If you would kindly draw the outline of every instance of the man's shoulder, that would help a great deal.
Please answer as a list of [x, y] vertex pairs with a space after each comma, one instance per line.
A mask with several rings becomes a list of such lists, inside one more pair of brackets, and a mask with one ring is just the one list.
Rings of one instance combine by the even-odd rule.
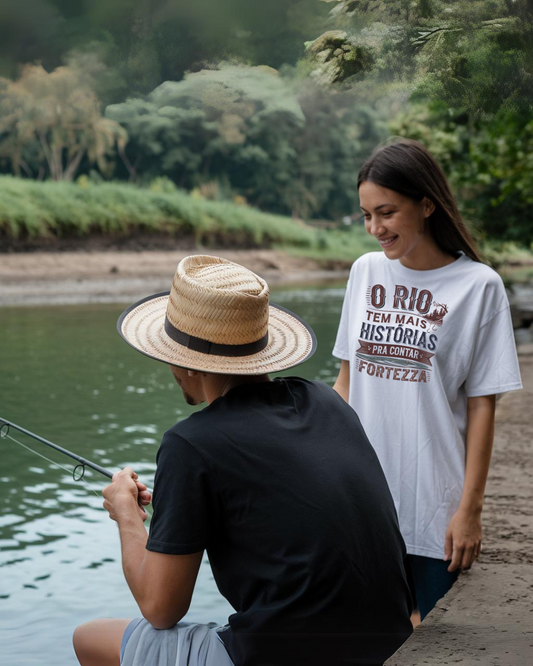
[[[171, 437], [176, 437], [184, 439], [191, 443], [198, 437], [204, 438], [210, 434], [214, 434], [238, 422], [238, 416], [241, 410], [246, 417], [246, 422], [249, 423], [250, 415], [249, 411], [250, 401], [253, 397], [250, 391], [245, 388], [249, 385], [242, 385], [239, 391], [232, 390], [230, 394], [219, 399], [171, 427], [166, 433]], [[321, 381], [307, 379], [297, 376], [290, 376], [274, 379], [271, 385], [274, 389], [278, 386], [288, 388], [290, 392], [297, 393], [311, 403], [322, 404], [332, 401], [342, 400], [331, 386]], [[286, 399], [287, 395], [282, 390], [282, 395]], [[265, 409], [269, 408], [265, 403]]]
[[202, 416], [205, 411], [205, 409], [191, 415], [184, 419], [177, 422], [166, 431], [164, 435], [163, 442], [167, 441], [176, 442], [183, 444], [191, 444], [191, 441], [199, 428], [204, 429], [208, 419]]
[[278, 379], [277, 381], [281, 381], [286, 383], [289, 389], [298, 391], [305, 395], [308, 400], [313, 401], [313, 400], [320, 401], [333, 399], [334, 401], [339, 395], [334, 391], [332, 387], [323, 381], [319, 380], [312, 380], [297, 376], [291, 376]]

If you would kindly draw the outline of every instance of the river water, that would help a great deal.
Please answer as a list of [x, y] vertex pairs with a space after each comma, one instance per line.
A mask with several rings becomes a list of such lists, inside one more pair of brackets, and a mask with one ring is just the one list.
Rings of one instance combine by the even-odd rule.
[[[123, 305], [89, 305], [81, 306], [10, 308], [0, 309], [0, 415], [113, 471], [130, 464], [150, 488], [153, 481], [156, 452], [162, 433], [176, 421], [201, 408], [187, 406], [167, 367], [132, 350], [117, 334], [115, 326]], [[48, 665], [73, 666], [77, 663], [70, 641], [76, 625], [98, 617], [131, 617], [140, 615], [121, 572], [118, 530], [102, 507], [101, 490], [107, 483], [104, 477], [88, 472], [83, 482], [73, 481], [71, 460], [12, 430], [12, 437], [68, 469], [60, 469], [6, 438], [0, 440], [0, 487], [4, 507], [0, 517], [0, 663], [10, 666]], [[277, 290], [271, 300], [296, 312], [314, 327], [320, 345], [311, 361], [287, 373], [333, 383], [339, 364], [331, 355], [344, 292], [342, 286]], [[187, 621], [224, 623], [233, 610], [217, 591], [206, 559], [202, 565]]]

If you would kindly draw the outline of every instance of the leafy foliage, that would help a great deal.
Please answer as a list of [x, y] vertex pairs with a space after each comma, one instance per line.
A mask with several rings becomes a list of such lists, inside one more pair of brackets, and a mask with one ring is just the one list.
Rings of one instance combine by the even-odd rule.
[[361, 226], [345, 231], [327, 231], [307, 226], [290, 218], [263, 213], [245, 206], [224, 202], [205, 201], [172, 189], [172, 185], [159, 179], [148, 189], [117, 183], [93, 184], [83, 176], [75, 183], [49, 181], [44, 183], [0, 175], [0, 250], [14, 240], [22, 238], [49, 238], [106, 234], [121, 238], [135, 233], [164, 234], [176, 237], [193, 237], [197, 245], [237, 247], [280, 247], [293, 253], [311, 257], [324, 261], [341, 261], [350, 262], [365, 252], [375, 248], [376, 242], [367, 235]]
[[147, 94], [163, 82], [180, 80], [187, 71], [199, 71], [215, 61], [237, 59], [241, 62], [278, 68], [287, 63], [294, 65], [304, 52], [304, 41], [319, 33], [328, 8], [315, 0], [270, 0], [264, 3], [247, 0], [140, 0], [92, 0], [88, 2], [74, 2], [67, 0], [0, 0], [1, 25], [0, 32], [0, 74], [15, 79], [19, 63], [40, 61], [48, 72], [63, 64], [68, 53], [75, 51], [84, 55], [98, 52], [109, 70], [108, 75], [114, 82], [113, 86], [106, 85], [99, 93], [104, 104], [120, 102], [129, 96]]
[[13, 170], [18, 175], [23, 168], [28, 175], [32, 175], [32, 165], [55, 180], [73, 180], [83, 158], [90, 164], [97, 163], [101, 170], [105, 171], [105, 157], [114, 147], [115, 142], [124, 143], [126, 136], [124, 130], [116, 123], [101, 116], [99, 102], [83, 72], [71, 67], [61, 67], [49, 74], [39, 65], [25, 65], [17, 82], [0, 78], [0, 156], [10, 160]]
[[513, 241], [533, 243], [533, 219], [530, 212], [533, 201], [533, 121], [523, 123], [513, 117], [499, 115], [489, 120], [479, 121], [473, 131], [469, 124], [467, 114], [453, 114], [444, 103], [428, 105], [415, 105], [406, 113], [396, 118], [391, 127], [393, 133], [422, 141], [436, 157], [446, 172], [464, 214], [484, 236], [503, 241]]
[[181, 82], [165, 82], [144, 99], [131, 99], [122, 104], [108, 107], [105, 114], [127, 130], [130, 141], [122, 156], [130, 180], [145, 180], [163, 174], [180, 186], [190, 190], [204, 183], [216, 181], [229, 190], [244, 196], [249, 203], [263, 209], [304, 218], [312, 216], [335, 218], [351, 213], [358, 200], [354, 185], [357, 166], [375, 143], [385, 136], [385, 127], [376, 123], [369, 110], [358, 105], [355, 96], [349, 93], [334, 95], [293, 78], [281, 76], [271, 68], [225, 65], [215, 69], [189, 74]]
[[227, 202], [212, 202], [195, 199], [180, 191], [168, 192], [140, 188], [125, 184], [108, 183], [93, 185], [85, 179], [79, 184], [44, 182], [0, 176], [0, 234], [6, 238], [30, 236], [50, 236], [87, 235], [91, 233], [127, 234], [138, 231], [159, 233], [163, 232], [178, 236], [193, 235], [197, 242], [256, 246], [278, 242], [296, 245], [313, 245], [315, 232], [304, 225], [282, 217], [267, 214]]
[[[31, 178], [72, 179], [81, 172], [75, 201], [65, 195], [65, 214], [76, 220], [73, 231], [93, 227], [94, 213], [77, 218], [77, 205], [110, 177], [150, 186], [152, 196], [183, 197], [179, 189], [189, 190], [193, 207], [239, 202], [239, 216], [251, 212], [249, 206], [298, 218], [338, 219], [357, 210], [356, 174], [362, 162], [389, 133], [418, 138], [433, 152], [448, 174], [465, 217], [487, 236], [513, 242], [533, 241], [530, 207], [532, 190], [533, 0], [270, 0], [267, 4], [240, 0], [93, 0], [89, 4], [59, 0], [0, 0], [0, 72], [7, 76], [0, 80], [0, 170]], [[136, 214], [125, 201], [125, 218], [118, 209], [117, 199], [102, 188], [113, 215], [100, 214], [110, 230], [117, 219], [129, 229], [128, 218], [158, 229], [162, 218], [153, 208], [144, 222], [139, 217], [147, 200], [141, 189], [130, 188], [140, 208]], [[4, 228], [40, 229], [39, 209], [20, 201], [17, 214], [7, 216]], [[65, 230], [69, 225], [56, 210], [47, 229]], [[14, 180], [3, 197], [12, 197]], [[205, 218], [196, 228], [211, 228]]]
[[[330, 13], [331, 24], [342, 27], [344, 34], [343, 43], [368, 50], [372, 57], [367, 57], [363, 68], [364, 78], [378, 87], [380, 96], [394, 89], [394, 83], [401, 82], [415, 98], [443, 102], [451, 108], [467, 113], [472, 122], [489, 114], [513, 112], [524, 117], [530, 115], [533, 107], [533, 3], [529, 0], [386, 0], [321, 0], [334, 6]], [[351, 87], [358, 85], [362, 77], [348, 73], [335, 79]]]

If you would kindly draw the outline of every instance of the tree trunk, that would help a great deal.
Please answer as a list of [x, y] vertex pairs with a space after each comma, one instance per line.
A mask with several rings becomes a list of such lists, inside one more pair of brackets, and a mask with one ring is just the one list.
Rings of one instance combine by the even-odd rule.
[[33, 173], [30, 168], [26, 161], [23, 159], [18, 160], [20, 166], [24, 171], [29, 178], [33, 178]]
[[55, 147], [52, 152], [53, 156], [54, 170], [54, 180], [59, 181], [63, 179], [63, 167], [62, 160], [63, 146]]
[[[118, 151], [121, 158], [125, 166], [129, 173], [129, 181], [134, 182], [137, 176], [136, 169], [131, 163], [125, 151], [125, 147], [122, 145], [118, 145]], [[137, 162], [138, 164], [138, 159]]]
[[54, 170], [53, 157], [44, 132], [40, 131], [38, 134], [42, 149], [49, 168], [50, 174], [52, 179], [55, 180], [54, 174]]
[[82, 158], [86, 151], [86, 147], [81, 147], [76, 154], [67, 166], [63, 174], [63, 179], [69, 182], [73, 180], [75, 174], [79, 167]]

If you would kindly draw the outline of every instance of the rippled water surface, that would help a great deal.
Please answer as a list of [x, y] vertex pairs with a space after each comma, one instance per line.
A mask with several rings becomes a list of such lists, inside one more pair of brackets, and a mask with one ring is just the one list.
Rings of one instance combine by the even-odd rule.
[[[97, 305], [44, 308], [0, 308], [0, 415], [113, 471], [130, 464], [150, 487], [153, 481], [157, 447], [163, 432], [172, 424], [200, 408], [187, 406], [167, 367], [132, 350], [116, 333], [116, 320], [124, 306]], [[100, 492], [106, 483], [105, 477], [88, 472], [84, 481], [74, 482], [70, 460], [12, 430], [10, 434], [22, 443], [69, 469], [63, 470], [6, 438], [0, 440], [0, 488], [4, 505], [0, 517], [0, 609], [1, 663], [7, 666], [48, 665], [69, 666], [77, 664], [70, 640], [76, 624], [98, 617], [132, 617], [140, 614], [121, 573], [118, 531], [102, 507]], [[271, 299], [305, 318], [314, 327], [319, 343], [317, 354], [309, 362], [287, 373], [332, 383], [339, 367], [331, 355], [344, 289], [333, 287], [278, 290]], [[207, 560], [202, 565], [187, 621], [225, 622], [232, 609], [218, 593]]]

